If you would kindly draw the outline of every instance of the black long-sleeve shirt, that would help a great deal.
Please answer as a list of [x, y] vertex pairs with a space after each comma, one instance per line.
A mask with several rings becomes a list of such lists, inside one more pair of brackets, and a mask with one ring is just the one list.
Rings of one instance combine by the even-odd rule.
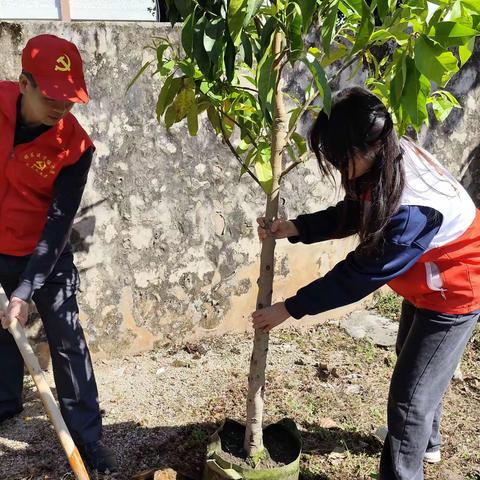
[[[88, 148], [75, 164], [63, 168], [55, 180], [53, 200], [48, 211], [47, 220], [40, 239], [34, 251], [30, 257], [26, 268], [21, 277], [19, 285], [12, 295], [26, 301], [31, 299], [35, 291], [41, 287], [52, 271], [59, 257], [64, 250], [69, 247], [68, 242], [71, 228], [83, 194], [92, 160], [93, 154], [93, 148]], [[22, 121], [20, 105], [22, 100], [20, 96], [17, 106], [17, 118], [14, 141], [14, 145], [31, 142], [51, 127], [44, 125], [36, 127], [28, 127]]]

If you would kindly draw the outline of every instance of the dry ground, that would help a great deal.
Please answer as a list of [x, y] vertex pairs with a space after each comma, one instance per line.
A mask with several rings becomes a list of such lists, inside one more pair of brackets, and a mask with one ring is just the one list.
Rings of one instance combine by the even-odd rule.
[[[154, 467], [173, 467], [187, 478], [199, 480], [208, 437], [226, 416], [242, 420], [244, 410], [247, 368], [251, 345], [251, 334], [236, 334], [206, 340], [194, 345], [167, 346], [161, 350], [127, 358], [97, 361], [95, 367], [104, 415], [105, 441], [116, 450], [121, 467], [120, 479], [131, 479], [137, 472]], [[300, 475], [304, 479], [332, 480], [369, 479], [376, 471], [381, 445], [373, 434], [377, 426], [385, 424], [385, 410], [389, 378], [395, 361], [393, 351], [350, 338], [335, 323], [300, 332], [292, 329], [272, 333], [269, 357], [266, 410], [268, 423], [287, 416], [295, 420], [302, 432], [304, 444]], [[480, 480], [480, 334], [478, 328], [463, 359], [464, 381], [451, 386], [446, 398], [443, 426], [444, 444], [442, 465], [426, 468], [426, 480]], [[0, 426], [0, 480], [48, 480], [73, 479], [30, 380], [27, 378], [25, 409], [22, 415]]]

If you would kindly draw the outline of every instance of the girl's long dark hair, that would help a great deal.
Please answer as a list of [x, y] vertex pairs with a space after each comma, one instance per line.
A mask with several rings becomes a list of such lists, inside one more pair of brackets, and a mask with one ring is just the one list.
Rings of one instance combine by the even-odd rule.
[[[383, 240], [383, 232], [391, 217], [397, 210], [405, 182], [402, 160], [402, 154], [390, 114], [378, 97], [362, 87], [352, 87], [343, 90], [337, 94], [333, 102], [330, 117], [323, 110], [318, 116], [310, 132], [310, 146], [317, 158], [322, 173], [333, 178], [333, 168], [340, 172], [342, 185], [345, 190], [347, 198], [360, 200], [363, 206], [359, 227], [360, 249], [365, 253], [377, 252]], [[358, 178], [349, 179], [349, 163], [358, 155], [373, 159], [373, 167], [365, 174]]]

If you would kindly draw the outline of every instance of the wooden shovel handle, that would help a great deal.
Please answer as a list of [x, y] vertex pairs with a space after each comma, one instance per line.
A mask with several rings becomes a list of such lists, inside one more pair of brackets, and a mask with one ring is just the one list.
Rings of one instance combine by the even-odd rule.
[[16, 318], [11, 323], [8, 329], [14, 338], [26, 365], [37, 387], [43, 404], [50, 420], [54, 427], [61, 444], [67, 456], [70, 465], [77, 479], [78, 480], [91, 480], [86, 469], [80, 454], [67, 428], [51, 390], [46, 381], [43, 372], [21, 325]]

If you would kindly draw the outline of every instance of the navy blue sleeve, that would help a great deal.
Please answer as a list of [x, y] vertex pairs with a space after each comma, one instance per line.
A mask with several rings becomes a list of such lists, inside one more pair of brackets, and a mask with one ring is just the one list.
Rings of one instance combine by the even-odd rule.
[[292, 220], [299, 232], [299, 236], [289, 237], [289, 242], [294, 243], [301, 242], [307, 244], [333, 239], [344, 238], [352, 235], [358, 232], [361, 213], [360, 212], [360, 203], [357, 201], [346, 199], [333, 206], [321, 211], [310, 214], [299, 215], [296, 219]]
[[420, 206], [402, 206], [386, 227], [381, 253], [368, 255], [362, 254], [358, 249], [348, 254], [345, 260], [341, 261], [329, 272], [323, 277], [298, 290], [296, 295], [287, 299], [284, 304], [291, 316], [298, 319], [306, 315], [313, 315], [355, 302], [363, 298], [388, 282], [402, 274], [412, 267], [425, 251], [441, 226], [442, 220], [442, 215], [432, 208]]
[[48, 212], [47, 220], [41, 237], [21, 277], [19, 285], [12, 295], [26, 301], [30, 301], [35, 291], [41, 287], [53, 269], [68, 240], [75, 215], [79, 207], [92, 161], [93, 149], [89, 148], [76, 163], [61, 170], [54, 184], [54, 196]]

